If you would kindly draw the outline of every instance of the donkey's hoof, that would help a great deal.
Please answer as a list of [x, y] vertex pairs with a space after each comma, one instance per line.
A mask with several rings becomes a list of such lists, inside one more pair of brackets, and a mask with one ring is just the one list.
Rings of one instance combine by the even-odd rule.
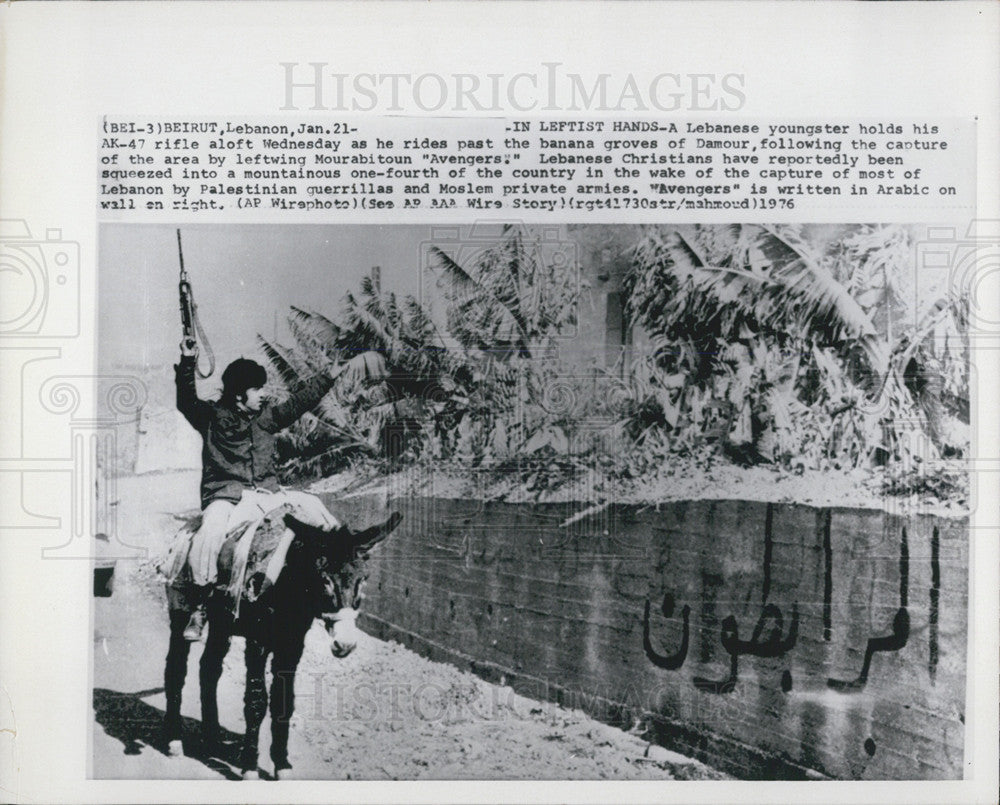
[[183, 742], [179, 739], [174, 739], [169, 741], [167, 751], [168, 756], [173, 757], [180, 757], [184, 755], [183, 748]]
[[258, 770], [254, 769], [247, 769], [242, 772], [242, 779], [246, 781], [252, 781], [260, 780], [260, 776]]
[[283, 768], [276, 768], [274, 772], [274, 779], [278, 781], [294, 779], [291, 767], [285, 767]]

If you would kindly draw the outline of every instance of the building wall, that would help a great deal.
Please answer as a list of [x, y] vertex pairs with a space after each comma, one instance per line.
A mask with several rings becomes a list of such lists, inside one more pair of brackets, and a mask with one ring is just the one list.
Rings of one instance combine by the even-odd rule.
[[967, 520], [903, 517], [872, 510], [832, 509], [726, 500], [670, 503], [657, 507], [615, 506], [581, 517], [581, 505], [488, 503], [474, 500], [408, 499], [399, 502], [406, 519], [374, 560], [363, 626], [379, 637], [396, 640], [431, 658], [451, 662], [537, 698], [557, 701], [628, 729], [642, 717], [653, 739], [744, 778], [961, 779], [963, 758], [968, 575]]
[[577, 225], [567, 227], [567, 236], [573, 243], [580, 266], [581, 288], [577, 336], [563, 345], [559, 356], [571, 365], [581, 368], [611, 370], [622, 377], [628, 362], [627, 354], [623, 359], [623, 348], [629, 347], [631, 328], [625, 314], [625, 296], [623, 292], [623, 280], [632, 263], [631, 251], [639, 240], [641, 233], [640, 227], [628, 225]]
[[[201, 437], [176, 409], [176, 392], [173, 366], [169, 364], [148, 366], [119, 365], [113, 368], [114, 375], [107, 381], [100, 381], [98, 415], [114, 431], [113, 450], [107, 459], [111, 476], [122, 476], [152, 472], [201, 468]], [[105, 386], [120, 382], [127, 379], [129, 388], [134, 389], [133, 404], [126, 410], [116, 410]], [[218, 372], [210, 381], [197, 380], [200, 395], [207, 400], [218, 395]]]

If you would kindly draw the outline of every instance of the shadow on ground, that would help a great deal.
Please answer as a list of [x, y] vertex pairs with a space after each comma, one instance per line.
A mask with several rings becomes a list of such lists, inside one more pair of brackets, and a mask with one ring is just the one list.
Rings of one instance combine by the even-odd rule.
[[[166, 756], [169, 750], [163, 729], [165, 712], [148, 704], [142, 698], [163, 693], [163, 688], [143, 690], [133, 693], [124, 693], [95, 687], [93, 704], [96, 720], [108, 735], [122, 742], [124, 755], [138, 755], [147, 746]], [[210, 749], [202, 745], [200, 721], [187, 717], [182, 717], [182, 738], [185, 756], [198, 761], [227, 779], [240, 780], [240, 750], [243, 736], [220, 727], [218, 742]]]

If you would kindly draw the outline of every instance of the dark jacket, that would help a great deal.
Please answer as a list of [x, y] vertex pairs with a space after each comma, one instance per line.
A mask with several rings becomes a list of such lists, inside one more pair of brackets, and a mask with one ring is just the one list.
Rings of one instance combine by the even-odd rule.
[[175, 365], [178, 409], [203, 438], [201, 496], [203, 508], [216, 499], [238, 502], [244, 489], [262, 488], [274, 491], [278, 489], [273, 457], [275, 434], [295, 421], [318, 403], [334, 383], [328, 376], [317, 376], [302, 383], [283, 403], [275, 404], [265, 403], [258, 414], [245, 413], [221, 401], [211, 402], [198, 399], [195, 383], [195, 358], [182, 356], [179, 364]]

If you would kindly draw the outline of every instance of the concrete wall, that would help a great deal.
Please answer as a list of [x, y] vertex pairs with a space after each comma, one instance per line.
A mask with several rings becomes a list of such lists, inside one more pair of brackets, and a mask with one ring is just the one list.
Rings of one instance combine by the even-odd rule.
[[[112, 430], [114, 435], [114, 450], [108, 458], [110, 472], [116, 476], [175, 470], [200, 469], [202, 443], [199, 435], [176, 409], [176, 395], [173, 366], [169, 364], [147, 366], [120, 364], [109, 369], [110, 376], [99, 381], [98, 418]], [[136, 392], [126, 410], [121, 406], [115, 407], [114, 400], [107, 387], [124, 381]], [[219, 377], [217, 373], [210, 381], [197, 380], [199, 394], [207, 400], [218, 396]]]
[[431, 658], [448, 661], [538, 698], [558, 701], [627, 728], [642, 716], [658, 741], [745, 778], [826, 776], [853, 779], [960, 779], [963, 761], [968, 570], [967, 521], [899, 517], [880, 512], [733, 501], [679, 502], [655, 507], [617, 506], [580, 518], [580, 505], [487, 503], [471, 500], [407, 499], [396, 504], [406, 515], [400, 530], [377, 552], [362, 625], [377, 636], [396, 640]]

